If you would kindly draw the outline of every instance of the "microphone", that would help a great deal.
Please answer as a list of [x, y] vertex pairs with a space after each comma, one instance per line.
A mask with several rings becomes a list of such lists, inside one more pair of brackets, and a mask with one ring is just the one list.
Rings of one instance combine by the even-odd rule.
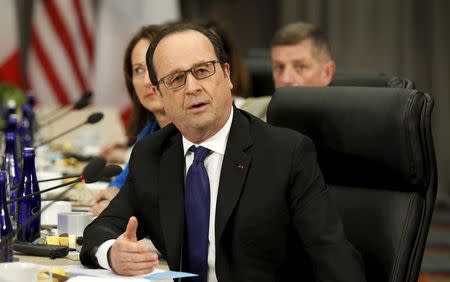
[[43, 118], [42, 119], [46, 120], [45, 122], [40, 124], [40, 128], [47, 126], [57, 120], [74, 110], [80, 110], [84, 108], [89, 105], [91, 97], [94, 95], [91, 91], [87, 91], [83, 93], [83, 94], [78, 101], [77, 101], [71, 106], [67, 108], [63, 107], [58, 108], [48, 114]]
[[[89, 180], [90, 182], [85, 181], [85, 183], [91, 183], [97, 181], [99, 178], [107, 176], [111, 177], [119, 174], [122, 170], [120, 166], [114, 164], [106, 165], [105, 167], [106, 161], [104, 158], [95, 158], [84, 168], [82, 175], [78, 178], [80, 178], [84, 175], [83, 179]], [[26, 226], [32, 222], [36, 217], [41, 215], [41, 213], [47, 209], [55, 202], [61, 199], [69, 190], [65, 190], [56, 197], [54, 201], [49, 204], [32, 216], [25, 221], [22, 226]], [[0, 242], [0, 248], [14, 238], [15, 234], [21, 230], [21, 228], [13, 231]], [[44, 194], [44, 190], [39, 192]], [[56, 187], [51, 189], [57, 189]], [[25, 196], [21, 199], [26, 198]]]
[[102, 175], [101, 179], [114, 177], [122, 172], [122, 168], [119, 165], [115, 164], [108, 164], [104, 169], [102, 173]]
[[86, 121], [80, 124], [61, 133], [53, 137], [38, 144], [34, 146], [36, 148], [51, 142], [56, 139], [69, 133], [77, 129], [78, 128], [83, 126], [87, 124], [94, 124], [98, 122], [103, 119], [104, 115], [104, 114], [100, 112], [98, 112], [91, 114], [86, 120]]
[[[122, 172], [122, 168], [118, 165], [114, 164], [108, 164], [110, 165], [106, 165], [102, 172], [100, 180], [109, 179], [121, 173]], [[59, 180], [61, 180], [80, 177], [80, 175], [74, 174], [73, 175], [69, 175], [61, 177], [46, 179], [36, 181], [39, 183], [49, 182]], [[16, 185], [11, 187], [11, 189], [15, 189], [19, 187], [19, 185]]]
[[89, 116], [88, 117], [86, 121], [86, 123], [93, 124], [94, 124], [101, 120], [103, 117], [104, 116], [103, 113], [99, 112], [95, 112], [97, 113], [94, 113]]
[[92, 183], [97, 181], [103, 177], [104, 172], [111, 174], [110, 169], [106, 169], [106, 160], [100, 157], [94, 159], [86, 165], [81, 174], [77, 179], [63, 183], [62, 184], [29, 194], [25, 196], [19, 197], [7, 201], [7, 205], [12, 202], [16, 202], [36, 195], [44, 193], [63, 187], [80, 182], [88, 183]]
[[86, 92], [73, 106], [72, 109], [75, 110], [79, 110], [84, 108], [89, 105], [90, 100], [92, 96], [92, 92], [88, 91], [90, 92]]
[[118, 165], [114, 164], [110, 164], [106, 166], [101, 178], [99, 181], [108, 182], [110, 182], [112, 177], [116, 176], [122, 172], [122, 168]]
[[[101, 179], [106, 178], [110, 178], [119, 174], [120, 172], [121, 174], [122, 169], [119, 165], [113, 164], [109, 164], [107, 165], [106, 165], [102, 172], [101, 177]], [[41, 183], [48, 182], [58, 180], [62, 180], [66, 179], [79, 177], [79, 175], [66, 175], [66, 176], [54, 178], [47, 179], [41, 180], [36, 181], [39, 183]]]

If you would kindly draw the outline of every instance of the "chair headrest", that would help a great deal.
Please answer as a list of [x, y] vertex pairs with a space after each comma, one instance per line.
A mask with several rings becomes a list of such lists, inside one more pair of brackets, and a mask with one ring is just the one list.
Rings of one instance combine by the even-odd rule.
[[430, 180], [426, 148], [433, 144], [424, 144], [431, 124], [430, 119], [433, 104], [430, 96], [420, 91], [396, 88], [346, 87], [294, 87], [277, 89], [270, 103], [267, 116], [268, 122], [278, 126], [288, 127], [310, 136], [316, 145], [319, 163], [328, 184], [370, 187], [410, 191], [423, 189]]
[[350, 71], [337, 71], [333, 77], [332, 81], [330, 85], [333, 86], [352, 86], [373, 87], [389, 87], [388, 82], [389, 78], [385, 73], [377, 72]]
[[330, 86], [350, 86], [373, 87], [386, 87], [401, 88], [414, 89], [415, 85], [413, 81], [395, 76], [391, 76], [381, 72], [347, 71], [337, 71], [334, 76], [331, 82]]

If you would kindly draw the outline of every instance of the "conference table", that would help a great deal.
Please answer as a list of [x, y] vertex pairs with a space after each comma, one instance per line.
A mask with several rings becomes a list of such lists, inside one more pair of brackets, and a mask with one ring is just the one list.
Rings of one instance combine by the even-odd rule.
[[[42, 257], [26, 255], [21, 254], [16, 252], [14, 255], [14, 260], [18, 262], [27, 262], [36, 264], [46, 269], [52, 269], [56, 268], [59, 269], [63, 269], [72, 277], [71, 273], [71, 269], [76, 266], [78, 274], [84, 270], [80, 270], [81, 264], [79, 260], [79, 253], [75, 251], [71, 251], [66, 257], [60, 258], [56, 258], [52, 259], [47, 257]], [[169, 270], [167, 263], [163, 260], [160, 260], [160, 265], [159, 263], [158, 269], [165, 270]], [[133, 282], [133, 277], [126, 277], [123, 276], [119, 279], [128, 279]], [[173, 282], [173, 279], [166, 279], [164, 280], [156, 280], [163, 282]], [[39, 280], [39, 282], [48, 281], [47, 279], [43, 280]], [[154, 280], [148, 280], [151, 281], [156, 281]], [[83, 275], [82, 273], [78, 275]]]

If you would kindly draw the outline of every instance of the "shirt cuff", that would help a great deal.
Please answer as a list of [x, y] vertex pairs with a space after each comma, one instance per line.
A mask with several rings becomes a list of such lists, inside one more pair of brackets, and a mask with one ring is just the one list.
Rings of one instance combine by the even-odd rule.
[[111, 239], [106, 241], [102, 244], [100, 246], [97, 250], [96, 254], [95, 255], [97, 259], [98, 263], [101, 267], [105, 269], [112, 270], [112, 269], [109, 264], [107, 255], [108, 253], [109, 248], [111, 247], [116, 240], [115, 239]]

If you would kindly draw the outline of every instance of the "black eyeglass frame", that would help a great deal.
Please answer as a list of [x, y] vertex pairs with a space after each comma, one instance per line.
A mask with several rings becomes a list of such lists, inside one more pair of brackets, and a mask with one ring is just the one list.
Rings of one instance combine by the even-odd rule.
[[[173, 90], [178, 89], [184, 86], [186, 83], [187, 76], [189, 72], [198, 80], [202, 80], [207, 78], [210, 77], [216, 73], [216, 66], [215, 68], [216, 63], [222, 64], [223, 63], [218, 60], [212, 60], [208, 61], [195, 64], [190, 68], [186, 70], [178, 71], [169, 74], [163, 77], [158, 81], [158, 85], [162, 83], [163, 84], [164, 84], [167, 89]], [[167, 78], [175, 75], [183, 72], [184, 76], [183, 82], [181, 85], [174, 87], [170, 87], [165, 81]], [[208, 64], [212, 64], [213, 68], [213, 70], [211, 73], [204, 77], [197, 77], [197, 76], [193, 70], [198, 67], [203, 65], [207, 65]]]

